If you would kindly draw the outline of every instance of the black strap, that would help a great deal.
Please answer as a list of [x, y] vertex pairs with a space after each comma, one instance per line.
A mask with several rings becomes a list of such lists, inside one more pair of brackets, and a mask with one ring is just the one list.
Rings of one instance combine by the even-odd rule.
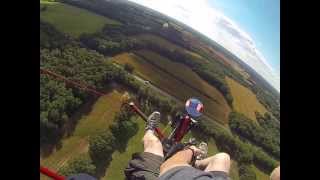
[[192, 152], [192, 156], [190, 164], [192, 166], [196, 165], [195, 164], [196, 158], [195, 154], [194, 149], [193, 149], [189, 147], [185, 148], [188, 149], [190, 149]]

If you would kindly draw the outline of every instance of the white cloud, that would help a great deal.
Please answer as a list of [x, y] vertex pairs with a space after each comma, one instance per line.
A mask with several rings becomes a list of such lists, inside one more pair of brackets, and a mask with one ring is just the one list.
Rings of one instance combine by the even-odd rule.
[[280, 74], [274, 70], [257, 48], [257, 46], [249, 34], [245, 32], [233, 21], [216, 9], [210, 6], [207, 0], [196, 0], [198, 1], [190, 0], [130, 0], [143, 5], [163, 13], [180, 21], [190, 26], [199, 31], [220, 44], [232, 52], [263, 76], [270, 84], [280, 91]]

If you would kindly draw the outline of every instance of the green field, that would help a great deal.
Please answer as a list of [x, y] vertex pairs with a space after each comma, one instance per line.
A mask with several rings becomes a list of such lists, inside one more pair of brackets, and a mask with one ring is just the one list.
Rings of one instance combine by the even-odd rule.
[[151, 44], [157, 44], [161, 46], [163, 48], [172, 51], [177, 51], [184, 52], [190, 55], [191, 55], [192, 59], [196, 61], [199, 60], [209, 62], [209, 61], [198, 54], [194, 52], [187, 50], [186, 49], [179, 46], [159, 36], [154, 35], [150, 34], [140, 34], [133, 37], [141, 41], [144, 41]]
[[40, 12], [40, 19], [53, 25], [60, 31], [68, 34], [74, 37], [79, 37], [83, 33], [93, 33], [98, 31], [102, 29], [105, 24], [120, 24], [119, 22], [91, 12], [86, 10], [82, 9], [59, 2], [50, 2], [41, 0], [40, 3], [40, 7], [46, 6], [46, 10]]
[[107, 180], [112, 179], [124, 179], [124, 175], [123, 171], [126, 166], [131, 158], [131, 155], [136, 152], [142, 152], [143, 150], [142, 141], [141, 141], [144, 134], [144, 130], [145, 124], [143, 120], [139, 119], [138, 118], [137, 124], [138, 122], [139, 129], [138, 133], [132, 137], [129, 141], [127, 146], [125, 152], [123, 152], [115, 151], [112, 155], [112, 159], [113, 159], [110, 164], [106, 171], [106, 175], [101, 179]]
[[[206, 109], [205, 114], [218, 121], [224, 124], [228, 124], [228, 116], [230, 109], [227, 103], [221, 93], [202, 79], [188, 67], [182, 64], [173, 62], [166, 58], [150, 51], [143, 50], [138, 52], [140, 56], [130, 53], [123, 53], [112, 58], [118, 63], [123, 64], [127, 63], [132, 65], [135, 69], [134, 73], [143, 78], [149, 81], [154, 85], [167, 92], [177, 98], [183, 102], [187, 99], [191, 97], [197, 97], [203, 102]], [[139, 57], [143, 54], [143, 58]]]
[[258, 180], [270, 180], [270, 179], [269, 175], [263, 172], [256, 167], [257, 166], [252, 165], [252, 167], [256, 175], [257, 179]]
[[[69, 160], [75, 157], [88, 151], [88, 137], [95, 134], [100, 132], [108, 128], [111, 124], [115, 113], [119, 110], [120, 106], [120, 98], [122, 94], [122, 90], [113, 90], [113, 91], [104, 96], [100, 97], [93, 105], [92, 107], [87, 107], [86, 105], [84, 109], [79, 110], [79, 113], [81, 117], [72, 135], [62, 140], [62, 147], [51, 154], [47, 157], [42, 157], [40, 161], [41, 165], [45, 166], [52, 169], [57, 170], [66, 165]], [[81, 111], [85, 111], [87, 113], [81, 113]]]

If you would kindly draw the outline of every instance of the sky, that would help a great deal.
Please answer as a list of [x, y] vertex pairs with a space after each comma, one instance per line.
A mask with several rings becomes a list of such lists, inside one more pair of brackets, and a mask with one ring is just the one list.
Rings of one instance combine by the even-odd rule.
[[129, 0], [161, 12], [186, 24], [217, 42], [233, 53], [263, 76], [268, 82], [280, 92], [280, 0]]

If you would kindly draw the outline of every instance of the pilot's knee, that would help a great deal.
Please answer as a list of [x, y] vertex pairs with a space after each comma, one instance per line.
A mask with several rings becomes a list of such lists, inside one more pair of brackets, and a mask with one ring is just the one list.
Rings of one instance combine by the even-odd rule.
[[143, 142], [145, 146], [154, 146], [162, 143], [161, 142], [157, 137], [146, 137], [148, 138], [143, 138]]
[[215, 155], [214, 156], [214, 160], [220, 160], [221, 162], [221, 160], [230, 162], [230, 155], [226, 153], [222, 152], [220, 153], [219, 153]]

